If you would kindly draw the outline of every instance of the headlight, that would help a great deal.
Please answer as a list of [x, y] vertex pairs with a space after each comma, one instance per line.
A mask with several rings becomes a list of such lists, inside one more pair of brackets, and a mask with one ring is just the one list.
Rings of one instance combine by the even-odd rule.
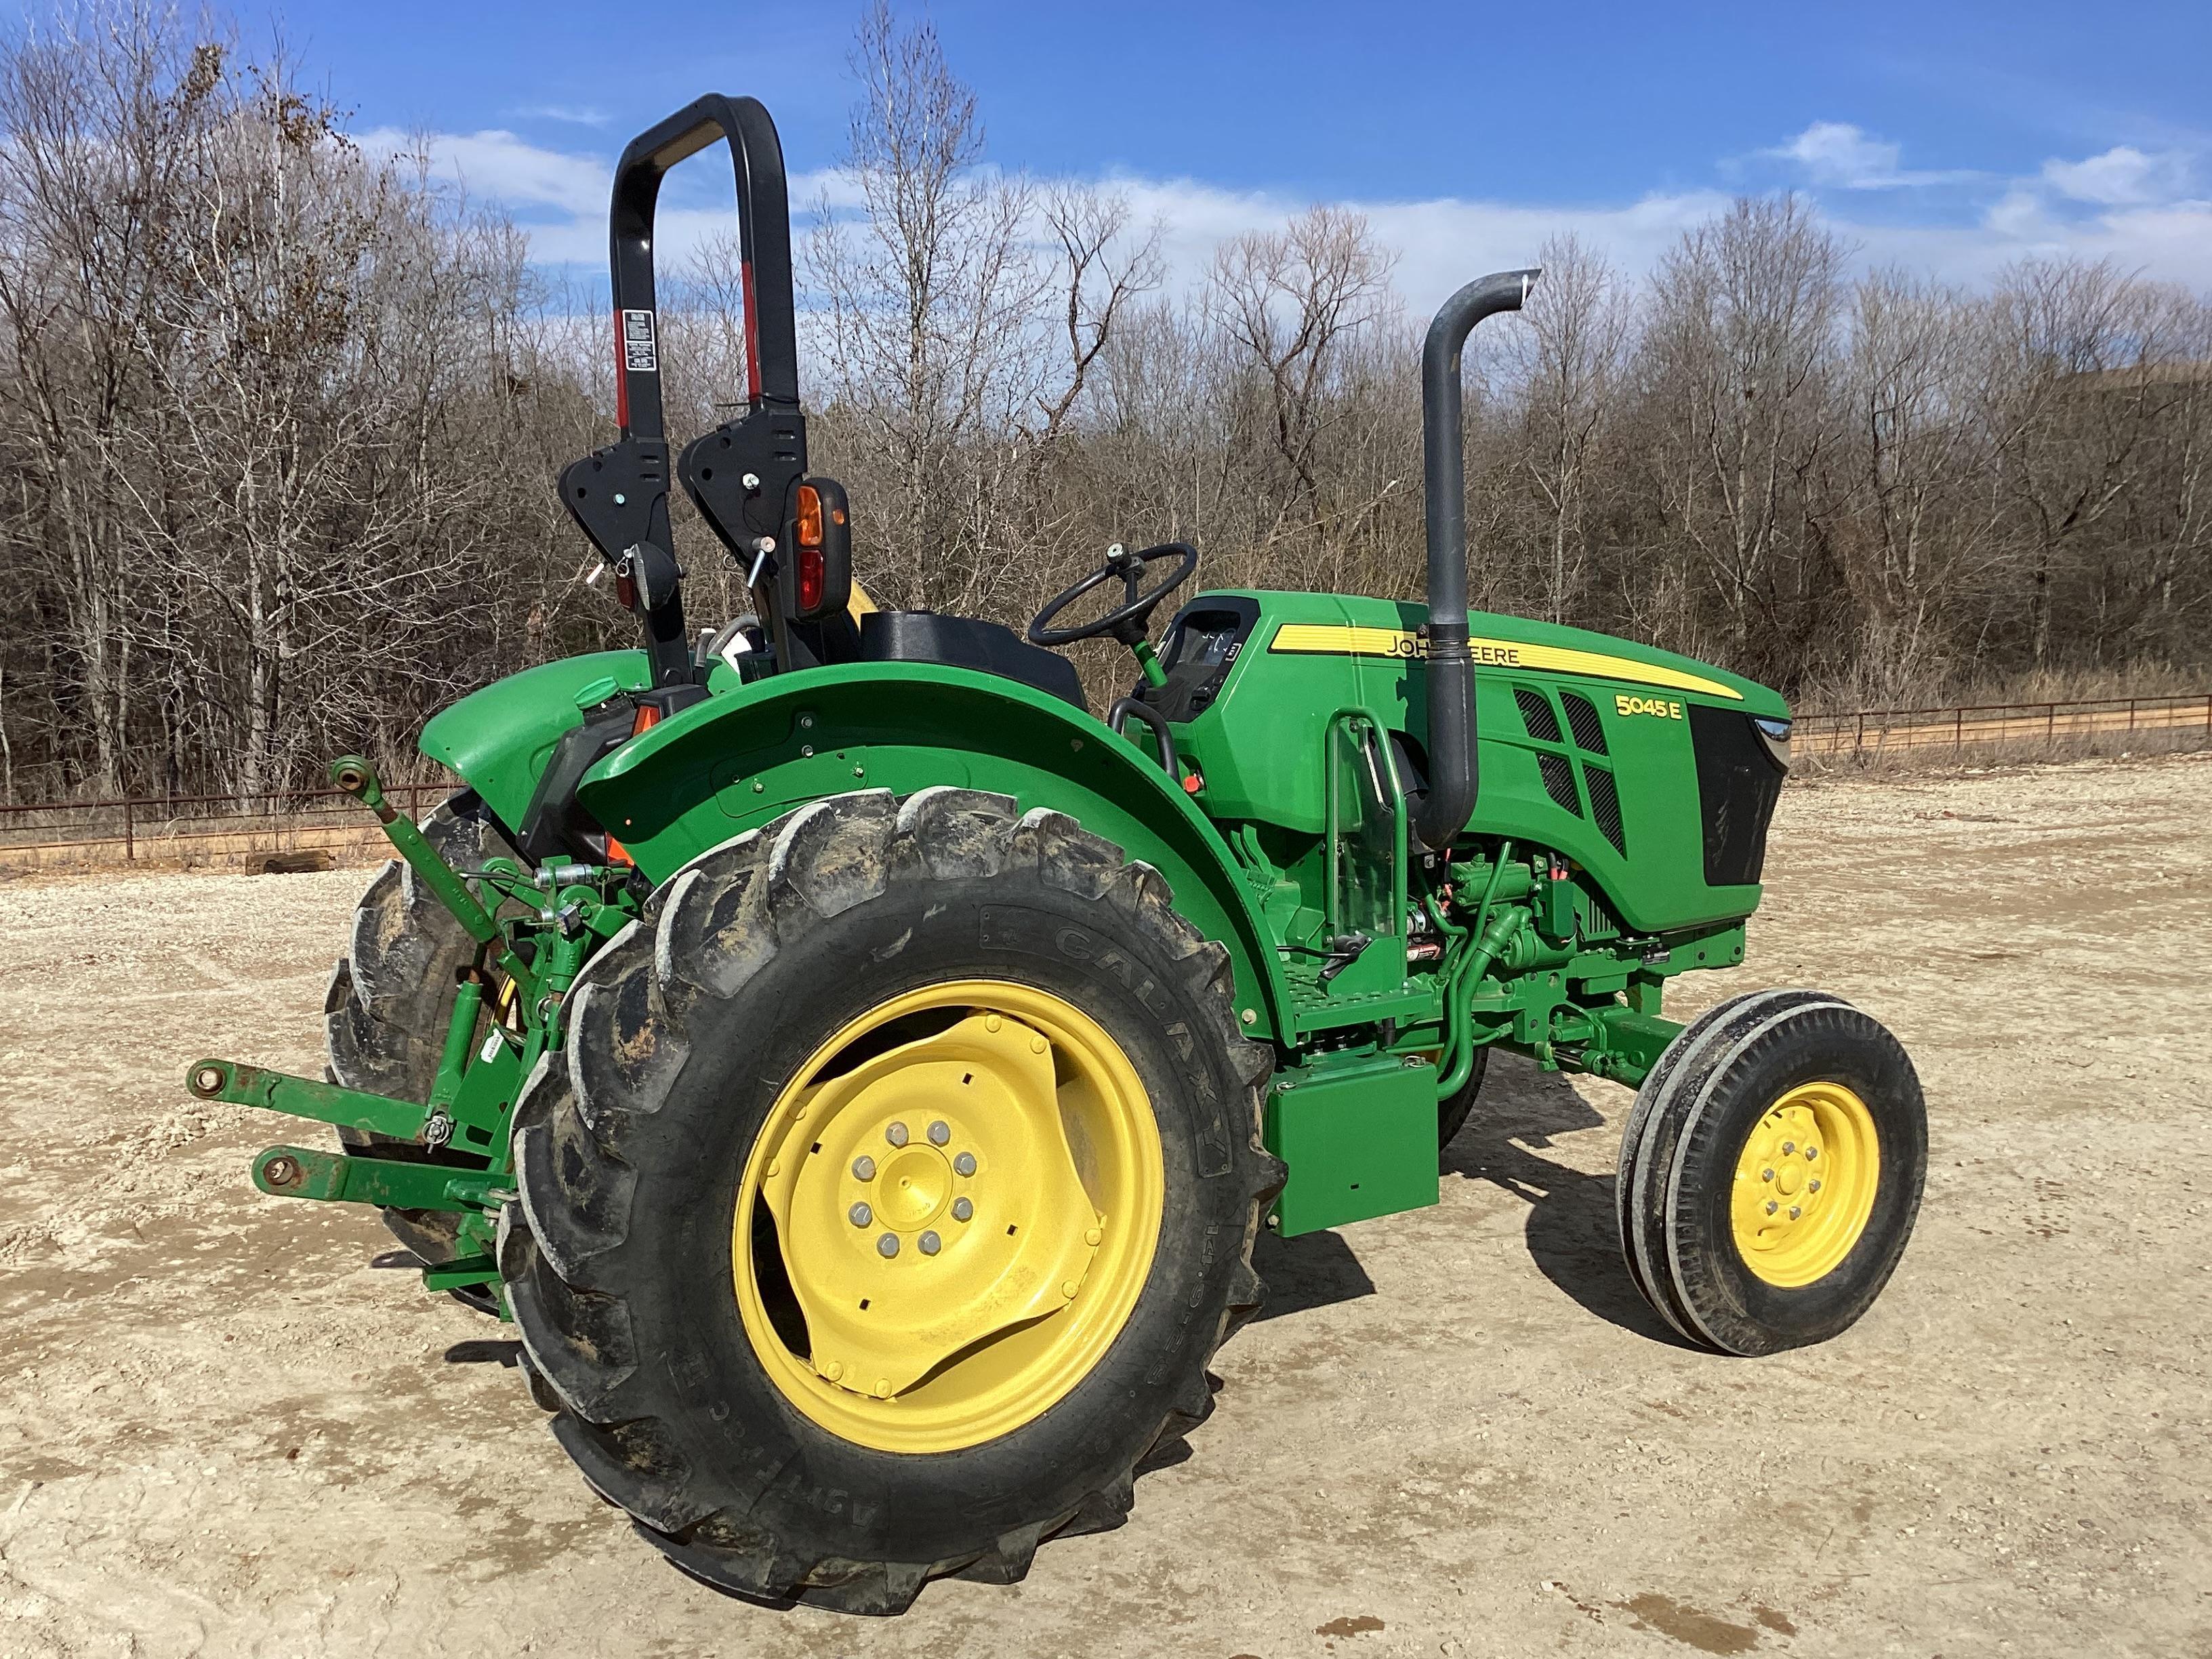
[[1753, 717], [1751, 722], [1771, 760], [1785, 774], [1789, 771], [1790, 764], [1790, 737], [1792, 724], [1790, 720]]

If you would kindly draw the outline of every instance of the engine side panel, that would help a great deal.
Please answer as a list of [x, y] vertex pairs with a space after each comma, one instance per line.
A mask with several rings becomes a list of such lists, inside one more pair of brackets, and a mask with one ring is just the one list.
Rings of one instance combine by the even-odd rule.
[[[1786, 705], [1771, 689], [1686, 658], [1586, 631], [1480, 612], [1474, 617], [1480, 791], [1469, 832], [1550, 848], [1583, 866], [1630, 928], [1658, 933], [1748, 915], [1761, 896], [1756, 880], [1707, 882], [1708, 821], [1691, 709], [1708, 709], [1715, 720], [1788, 718]], [[1194, 598], [1182, 617], [1250, 612], [1230, 661], [1176, 735], [1205, 781], [1200, 803], [1218, 820], [1313, 836], [1325, 829], [1323, 747], [1330, 717], [1341, 708], [1367, 708], [1400, 735], [1415, 767], [1425, 772], [1425, 665], [1418, 634], [1425, 610], [1410, 602], [1264, 592]], [[1714, 872], [1756, 870], [1741, 860]], [[1174, 675], [1177, 643], [1167, 653]]]

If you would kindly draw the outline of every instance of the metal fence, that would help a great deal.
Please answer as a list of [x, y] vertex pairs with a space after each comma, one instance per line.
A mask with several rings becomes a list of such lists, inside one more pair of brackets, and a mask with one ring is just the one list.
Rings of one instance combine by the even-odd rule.
[[[374, 820], [354, 799], [333, 788], [163, 798], [130, 797], [38, 805], [0, 805], [0, 866], [16, 868], [152, 863], [248, 864], [273, 858], [381, 854], [386, 844]], [[2165, 696], [1802, 714], [1794, 721], [1793, 748], [1805, 757], [1866, 757], [1996, 746], [2035, 745], [2129, 734], [2212, 740], [2212, 692]], [[447, 781], [385, 786], [394, 804], [417, 817], [454, 787]]]
[[[385, 845], [376, 820], [351, 795], [330, 788], [176, 797], [123, 797], [35, 805], [0, 805], [0, 866], [35, 868], [58, 866], [193, 862], [227, 863], [284, 856], [343, 855]], [[418, 817], [454, 787], [449, 781], [385, 785], [394, 805]]]
[[2132, 733], [2212, 738], [2212, 691], [2168, 696], [2006, 703], [1800, 715], [1793, 724], [1793, 750], [1811, 756], [1870, 755], [1937, 748], [1960, 753], [1971, 747], [2042, 744]]

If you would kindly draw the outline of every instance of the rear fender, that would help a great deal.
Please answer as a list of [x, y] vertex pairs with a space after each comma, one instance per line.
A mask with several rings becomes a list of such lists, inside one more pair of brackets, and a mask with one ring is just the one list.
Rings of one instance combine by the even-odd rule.
[[477, 792], [510, 832], [519, 830], [544, 768], [562, 734], [583, 723], [581, 708], [616, 692], [647, 690], [653, 684], [650, 663], [642, 649], [584, 654], [550, 661], [503, 678], [448, 706], [426, 725], [417, 743], [422, 753], [457, 774]]
[[934, 664], [849, 665], [787, 673], [725, 692], [677, 714], [605, 757], [585, 775], [578, 798], [657, 884], [702, 853], [809, 801], [850, 791], [887, 787], [901, 797], [940, 784], [1011, 795], [1024, 811], [1043, 806], [1064, 812], [1160, 872], [1171, 886], [1177, 910], [1231, 955], [1239, 1007], [1255, 1037], [1288, 1029], [1290, 1001], [1273, 951], [1228, 846], [1173, 778], [1087, 713], [1013, 680]]

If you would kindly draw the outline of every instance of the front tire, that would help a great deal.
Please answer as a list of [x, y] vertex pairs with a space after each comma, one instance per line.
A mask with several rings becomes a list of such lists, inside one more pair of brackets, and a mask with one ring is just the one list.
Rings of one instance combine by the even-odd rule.
[[1227, 955], [1175, 914], [1160, 877], [1061, 816], [970, 790], [928, 789], [900, 804], [883, 791], [825, 799], [696, 860], [589, 968], [572, 1000], [568, 1043], [525, 1089], [514, 1140], [520, 1205], [502, 1231], [501, 1273], [532, 1366], [560, 1399], [553, 1430], [592, 1485], [686, 1572], [734, 1594], [866, 1613], [898, 1613], [932, 1576], [1017, 1581], [1041, 1539], [1121, 1524], [1137, 1465], [1208, 1414], [1207, 1358], [1261, 1298], [1249, 1251], [1281, 1169], [1260, 1146], [1258, 1089], [1273, 1053], [1238, 1036]]
[[1886, 1028], [1838, 999], [1810, 991], [1755, 992], [1716, 1008], [1675, 1038], [1641, 1089], [1623, 1144], [1618, 1183], [1625, 1255], [1639, 1291], [1686, 1340], [1727, 1353], [1753, 1356], [1828, 1340], [1862, 1317], [1892, 1275], [1912, 1231], [1926, 1175], [1927, 1128], [1922, 1090], [1908, 1055]]

